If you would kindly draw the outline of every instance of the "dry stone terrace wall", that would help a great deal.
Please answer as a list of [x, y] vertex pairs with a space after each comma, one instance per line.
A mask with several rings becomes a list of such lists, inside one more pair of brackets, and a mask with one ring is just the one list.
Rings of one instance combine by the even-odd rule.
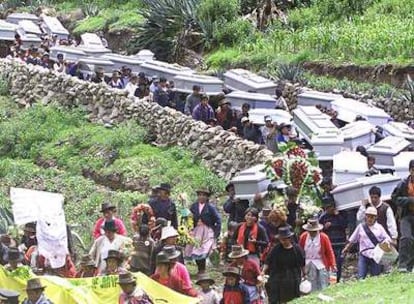
[[271, 158], [272, 152], [259, 145], [241, 139], [232, 133], [225, 131], [220, 127], [212, 128], [170, 108], [162, 108], [158, 104], [141, 100], [137, 102], [127, 96], [127, 92], [109, 88], [104, 85], [83, 81], [71, 76], [59, 74], [41, 67], [23, 64], [9, 59], [1, 59], [0, 64], [0, 74], [8, 80], [11, 96], [21, 105], [27, 107], [38, 102], [45, 104], [54, 103], [68, 107], [82, 107], [86, 109], [92, 121], [104, 123], [118, 123], [128, 119], [136, 120], [140, 125], [150, 130], [157, 138], [157, 143], [164, 145], [179, 145], [189, 149], [202, 159], [202, 163], [220, 176], [229, 179], [238, 172], [254, 165], [262, 163]]

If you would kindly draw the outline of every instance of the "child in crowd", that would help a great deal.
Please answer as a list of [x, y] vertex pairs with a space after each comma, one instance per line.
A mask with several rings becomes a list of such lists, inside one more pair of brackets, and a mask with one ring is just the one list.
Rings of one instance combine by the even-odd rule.
[[249, 291], [243, 283], [240, 283], [240, 269], [236, 267], [228, 267], [223, 274], [225, 277], [225, 283], [223, 291], [223, 297], [220, 302], [220, 304], [250, 304], [250, 300]]
[[223, 237], [221, 241], [220, 248], [220, 255], [222, 263], [228, 263], [232, 260], [228, 258], [228, 256], [231, 251], [232, 245], [235, 245], [234, 234], [238, 225], [238, 223], [234, 221], [230, 221], [228, 225], [228, 230]]
[[215, 284], [215, 281], [209, 277], [210, 276], [206, 273], [201, 273], [203, 274], [200, 274], [198, 279], [195, 283], [201, 287], [201, 291], [199, 293], [199, 297], [203, 300], [201, 300], [200, 304], [219, 304], [220, 300], [218, 295], [216, 291], [210, 287]]

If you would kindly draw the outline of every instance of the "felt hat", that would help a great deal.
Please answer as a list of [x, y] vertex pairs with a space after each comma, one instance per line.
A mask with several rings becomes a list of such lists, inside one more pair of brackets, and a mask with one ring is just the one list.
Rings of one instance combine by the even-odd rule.
[[410, 169], [414, 168], [414, 159], [412, 160], [410, 160], [409, 165], [409, 169]]
[[156, 188], [159, 190], [163, 190], [169, 193], [171, 192], [171, 185], [167, 183], [162, 183]]
[[33, 290], [44, 289], [47, 287], [43, 285], [42, 284], [39, 278], [32, 278], [34, 279], [30, 279], [27, 281], [26, 290]]
[[106, 202], [104, 203], [102, 203], [101, 206], [101, 210], [99, 211], [103, 212], [107, 211], [105, 210], [116, 209], [116, 206], [111, 204], [112, 203]]
[[197, 194], [202, 193], [206, 194], [208, 196], [212, 195], [211, 194], [210, 190], [206, 188], [199, 188], [201, 189], [197, 189], [196, 192]]
[[120, 273], [118, 277], [118, 284], [131, 284], [136, 282], [136, 280], [134, 276], [130, 272], [126, 272], [124, 273]]
[[118, 229], [117, 228], [114, 220], [108, 220], [110, 221], [105, 221], [103, 228], [104, 231], [108, 231], [117, 232]]
[[160, 217], [155, 220], [155, 227], [151, 229], [153, 230], [157, 230], [157, 229], [166, 227], [168, 224], [168, 220], [164, 218]]
[[170, 261], [166, 253], [162, 251], [158, 253], [156, 257], [156, 264], [169, 264], [170, 262]]
[[96, 267], [95, 262], [94, 262], [89, 254], [85, 254], [87, 255], [83, 255], [81, 259], [80, 264], [82, 266], [91, 266]]
[[374, 207], [368, 207], [365, 212], [366, 215], [373, 215], [377, 216], [378, 214], [377, 209]]
[[7, 256], [7, 260], [10, 262], [11, 261], [21, 261], [23, 258], [23, 254], [17, 249], [19, 248], [9, 248]]
[[122, 260], [121, 255], [121, 253], [117, 250], [109, 250], [108, 253], [107, 257], [104, 259], [105, 261], [112, 258], [117, 260], [120, 261]]
[[215, 281], [208, 275], [210, 274], [204, 273], [200, 273], [198, 277], [196, 283], [198, 285], [200, 285], [201, 282], [209, 282], [210, 285], [214, 285], [215, 283]]
[[234, 259], [243, 257], [248, 255], [249, 253], [249, 251], [248, 250], [243, 248], [243, 246], [239, 245], [233, 245], [232, 244], [231, 251], [228, 256], [230, 258]]
[[322, 200], [322, 206], [324, 207], [335, 206], [335, 202], [333, 198], [331, 197], [324, 197]]
[[181, 252], [175, 248], [177, 247], [173, 245], [167, 245], [169, 246], [164, 246], [162, 252], [164, 252], [170, 261], [171, 260], [177, 258], [181, 255]]
[[209, 100], [209, 99], [208, 95], [204, 94], [202, 95], [201, 95], [200, 99], [203, 100]]
[[301, 227], [307, 231], [319, 231], [323, 229], [323, 225], [320, 224], [317, 219], [309, 219], [307, 223]]
[[261, 217], [267, 217], [270, 213], [272, 210], [273, 209], [267, 208], [263, 208], [261, 212]]
[[164, 240], [171, 237], [178, 237], [179, 235], [177, 231], [174, 227], [170, 226], [165, 226], [167, 227], [163, 227], [161, 231], [161, 240]]
[[0, 300], [4, 301], [9, 299], [0, 295]]
[[223, 272], [223, 275], [226, 276], [231, 276], [235, 275], [239, 277], [241, 275], [240, 273], [240, 269], [238, 267], [234, 267], [230, 266], [228, 268], [227, 266]]
[[278, 230], [278, 234], [275, 236], [278, 238], [284, 239], [285, 238], [289, 238], [293, 236], [294, 234], [291, 230], [289, 226], [284, 226], [286, 227], [279, 227]]
[[27, 232], [36, 233], [36, 222], [29, 222], [31, 223], [26, 223], [23, 230]]

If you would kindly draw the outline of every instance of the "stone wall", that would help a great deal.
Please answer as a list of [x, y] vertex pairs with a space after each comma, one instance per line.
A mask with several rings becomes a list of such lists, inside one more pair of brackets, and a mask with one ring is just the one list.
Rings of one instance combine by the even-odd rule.
[[191, 150], [202, 159], [202, 163], [220, 176], [229, 179], [236, 173], [242, 170], [264, 162], [272, 157], [272, 152], [259, 145], [241, 139], [232, 133], [225, 131], [220, 127], [212, 128], [170, 108], [162, 108], [158, 104], [146, 101], [135, 101], [127, 96], [124, 91], [109, 88], [105, 85], [86, 82], [67, 75], [62, 75], [38, 66], [26, 65], [12, 60], [2, 59], [0, 63], [0, 76], [8, 80], [11, 96], [23, 107], [29, 107], [36, 103], [48, 104], [53, 103], [68, 107], [83, 107], [87, 111], [91, 121], [103, 123], [118, 123], [128, 119], [134, 119], [140, 125], [151, 131], [157, 138], [157, 143], [164, 145], [179, 145]]

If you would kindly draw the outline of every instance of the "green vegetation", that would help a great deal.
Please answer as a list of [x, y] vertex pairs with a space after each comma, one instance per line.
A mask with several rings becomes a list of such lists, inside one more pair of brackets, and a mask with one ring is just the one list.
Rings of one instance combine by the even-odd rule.
[[151, 187], [164, 181], [173, 184], [173, 196], [185, 192], [194, 199], [194, 189], [203, 186], [210, 187], [215, 193], [220, 193], [224, 187], [224, 182], [204, 167], [188, 152], [178, 147], [168, 148], [158, 148], [144, 144], [145, 133], [143, 129], [131, 121], [109, 129], [103, 126], [88, 123], [82, 111], [39, 106], [26, 110], [20, 110], [7, 98], [1, 96], [0, 103], [0, 184], [0, 206], [10, 206], [8, 195], [10, 187], [21, 187], [63, 193], [65, 197], [65, 214], [68, 222], [79, 224], [78, 231], [87, 243], [91, 242], [90, 233], [94, 221], [99, 215], [98, 211], [101, 203], [106, 200], [110, 200], [118, 206], [118, 212], [128, 225], [128, 219], [132, 206], [140, 202], [146, 202], [148, 193]]
[[[391, 273], [393, 274], [382, 276], [369, 278], [363, 281], [351, 281], [344, 283], [337, 284], [323, 291], [322, 294], [333, 298], [332, 303], [341, 304], [355, 303], [362, 304], [395, 303], [413, 303], [414, 299], [414, 289], [411, 287], [414, 282], [414, 278], [413, 274], [405, 274]], [[315, 293], [309, 296], [303, 297], [295, 301], [291, 302], [295, 304], [304, 304], [323, 303], [318, 297], [318, 292]]]

